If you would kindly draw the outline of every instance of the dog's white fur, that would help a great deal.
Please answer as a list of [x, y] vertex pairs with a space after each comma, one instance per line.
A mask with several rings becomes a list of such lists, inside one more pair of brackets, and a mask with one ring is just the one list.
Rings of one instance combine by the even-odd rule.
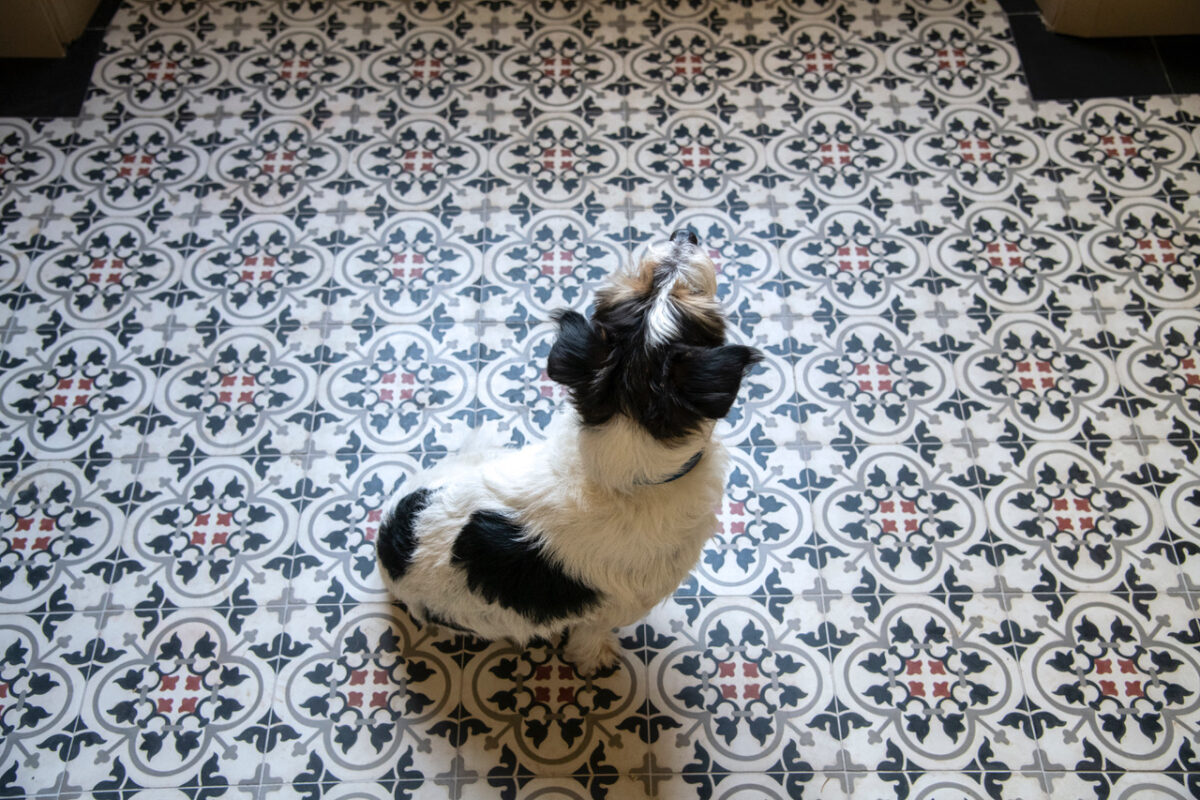
[[[545, 441], [516, 450], [495, 450], [452, 457], [404, 488], [404, 495], [420, 488], [433, 489], [428, 506], [414, 518], [416, 544], [409, 566], [397, 581], [381, 568], [387, 588], [418, 618], [459, 622], [486, 639], [508, 638], [522, 645], [535, 637], [551, 637], [569, 628], [565, 655], [583, 675], [617, 664], [619, 648], [612, 629], [636, 622], [676, 589], [697, 562], [705, 542], [715, 531], [728, 460], [723, 446], [711, 438], [715, 421], [707, 421], [684, 440], [658, 441], [623, 413], [598, 426], [585, 426], [569, 403], [557, 412]], [[600, 592], [601, 603], [576, 616], [540, 625], [469, 590], [465, 572], [451, 561], [455, 540], [473, 513], [482, 509], [500, 512], [520, 523], [567, 575]], [[668, 291], [678, 279], [686, 280], [688, 292], [712, 302], [716, 289], [715, 268], [700, 252], [654, 301], [655, 308], [669, 303]], [[653, 322], [654, 335], [671, 335], [671, 310]], [[665, 484], [699, 451], [704, 455], [688, 473]]]
[[[522, 645], [535, 637], [551, 637], [570, 627], [566, 656], [584, 675], [616, 664], [618, 649], [611, 629], [634, 623], [677, 588], [700, 557], [703, 544], [715, 532], [726, 467], [724, 447], [701, 436], [673, 448], [657, 444], [622, 416], [597, 429], [582, 428], [573, 409], [563, 408], [556, 417], [547, 440], [524, 448], [457, 459], [426, 475], [419, 486], [439, 489], [417, 519], [419, 542], [410, 568], [398, 582], [381, 572], [391, 591], [420, 619], [429, 611], [436, 617], [469, 620], [470, 629], [487, 639], [509, 638]], [[602, 592], [603, 604], [576, 618], [539, 625], [468, 590], [464, 573], [450, 564], [453, 542], [473, 512], [482, 508], [505, 512], [523, 521], [527, 530], [571, 576]], [[703, 444], [705, 454], [693, 470], [669, 484], [641, 485], [673, 475]]]
[[[662, 344], [674, 338], [679, 320], [679, 310], [671, 298], [681, 283], [689, 294], [714, 297], [717, 289], [715, 270], [707, 256], [702, 256], [685, 260], [679, 263], [671, 279], [663, 282], [654, 298], [649, 312], [648, 343]], [[668, 256], [669, 247], [660, 245], [651, 252], [650, 259], [662, 259]]]

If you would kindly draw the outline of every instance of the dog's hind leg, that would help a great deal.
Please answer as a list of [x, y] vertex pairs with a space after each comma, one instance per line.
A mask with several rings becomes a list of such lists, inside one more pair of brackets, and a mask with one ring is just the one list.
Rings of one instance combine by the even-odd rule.
[[601, 622], [584, 622], [571, 626], [568, 633], [568, 638], [564, 651], [564, 657], [574, 665], [577, 672], [582, 676], [590, 676], [600, 671], [617, 666], [620, 660], [620, 646], [613, 628]]

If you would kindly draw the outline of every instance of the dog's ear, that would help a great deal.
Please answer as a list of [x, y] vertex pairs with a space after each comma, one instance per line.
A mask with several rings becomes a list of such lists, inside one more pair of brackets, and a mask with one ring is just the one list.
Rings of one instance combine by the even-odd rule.
[[744, 376], [753, 365], [759, 363], [763, 357], [759, 350], [741, 345], [726, 345], [715, 347], [697, 347], [685, 345], [675, 345], [670, 360], [670, 380], [682, 403], [703, 417], [711, 419], [720, 419], [727, 415], [735, 400]]
[[595, 334], [585, 317], [573, 310], [556, 311], [553, 316], [559, 326], [559, 335], [548, 356], [547, 373], [550, 378], [576, 393], [595, 377], [594, 349]]

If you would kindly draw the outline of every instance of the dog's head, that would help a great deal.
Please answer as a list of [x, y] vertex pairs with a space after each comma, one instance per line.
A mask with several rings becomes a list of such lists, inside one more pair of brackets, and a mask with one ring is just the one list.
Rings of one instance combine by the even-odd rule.
[[591, 321], [574, 311], [558, 312], [559, 336], [548, 357], [548, 376], [566, 387], [584, 425], [601, 425], [620, 413], [639, 423], [656, 440], [673, 440], [695, 433], [708, 421], [725, 417], [733, 403], [746, 371], [762, 357], [756, 349], [725, 343], [725, 321], [716, 301], [716, 269], [692, 232], [679, 229], [666, 244], [653, 247], [635, 268], [615, 274], [598, 293]]

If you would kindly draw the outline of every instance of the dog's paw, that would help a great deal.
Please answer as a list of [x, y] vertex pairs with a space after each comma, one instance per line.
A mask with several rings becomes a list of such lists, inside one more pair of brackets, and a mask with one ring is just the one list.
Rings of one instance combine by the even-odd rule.
[[581, 635], [577, 632], [573, 632], [564, 650], [564, 657], [573, 664], [577, 673], [584, 677], [590, 677], [618, 666], [620, 662], [620, 649], [616, 636], [611, 632]]

